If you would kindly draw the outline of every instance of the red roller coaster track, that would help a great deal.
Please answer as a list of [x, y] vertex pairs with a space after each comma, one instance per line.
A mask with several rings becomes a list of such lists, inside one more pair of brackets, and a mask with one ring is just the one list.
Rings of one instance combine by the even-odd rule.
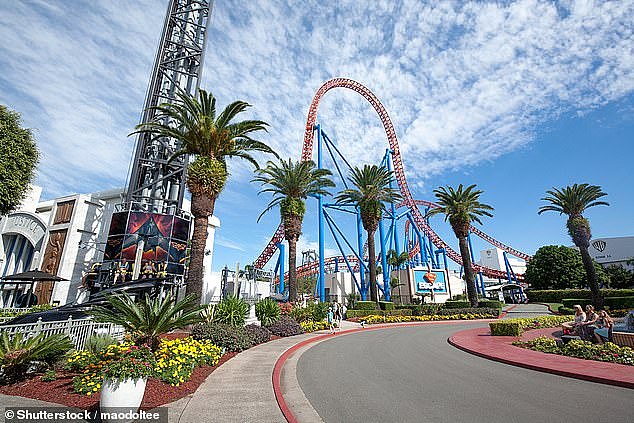
[[[386, 110], [380, 101], [369, 89], [358, 82], [345, 78], [334, 78], [324, 83], [317, 91], [310, 105], [305, 129], [302, 155], [301, 160], [312, 160], [314, 131], [319, 103], [326, 92], [334, 88], [346, 88], [356, 92], [364, 97], [373, 107], [377, 113], [384, 127], [389, 146], [393, 153], [392, 157], [395, 177], [404, 200], [401, 204], [410, 208], [415, 225], [427, 235], [436, 247], [445, 249], [447, 256], [456, 263], [462, 265], [461, 256], [439, 237], [427, 223], [416, 204], [438, 206], [429, 202], [414, 199], [408, 187], [395, 129]], [[263, 268], [275, 252], [277, 244], [283, 240], [284, 231], [281, 223], [266, 247], [255, 262], [255, 268]], [[528, 260], [530, 256], [508, 246], [477, 229], [472, 227], [472, 232], [493, 245], [517, 257]], [[475, 270], [493, 278], [506, 278], [506, 272], [478, 265], [474, 265]], [[319, 264], [311, 263], [298, 267], [298, 275], [312, 273], [312, 269]], [[326, 263], [333, 263], [335, 258], [328, 258]]]

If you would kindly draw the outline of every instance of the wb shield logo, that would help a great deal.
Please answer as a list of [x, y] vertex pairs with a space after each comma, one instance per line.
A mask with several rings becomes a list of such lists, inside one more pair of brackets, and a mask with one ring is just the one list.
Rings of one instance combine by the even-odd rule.
[[592, 244], [593, 247], [600, 252], [603, 252], [605, 249], [607, 244], [606, 242], [601, 240], [596, 240], [598, 241], [594, 241]]

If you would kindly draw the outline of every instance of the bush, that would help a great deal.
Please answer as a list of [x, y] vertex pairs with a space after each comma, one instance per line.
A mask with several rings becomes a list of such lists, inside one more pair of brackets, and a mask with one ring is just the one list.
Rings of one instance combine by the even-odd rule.
[[469, 301], [457, 300], [447, 300], [444, 304], [443, 308], [448, 309], [469, 308], [470, 308], [471, 304]]
[[479, 300], [478, 305], [479, 308], [489, 308], [502, 309], [505, 303], [497, 300]]
[[243, 327], [238, 327], [226, 324], [213, 322], [215, 323], [200, 323], [194, 326], [192, 330], [192, 337], [197, 340], [209, 340], [214, 344], [222, 348], [226, 348], [227, 351], [238, 352], [248, 349], [256, 343], [251, 334]]
[[[634, 308], [634, 296], [630, 296], [626, 297], [604, 297], [604, 307], [611, 309], [619, 309]], [[572, 308], [573, 305], [578, 304], [584, 307], [589, 304], [593, 304], [590, 299], [576, 298], [565, 298], [561, 301], [565, 308]]]
[[329, 303], [324, 302], [322, 303], [308, 303], [306, 307], [296, 307], [292, 310], [290, 315], [293, 319], [299, 323], [306, 321], [320, 321], [325, 319], [328, 311]]
[[626, 346], [621, 347], [609, 342], [602, 344], [594, 344], [590, 342], [581, 340], [572, 340], [566, 344], [561, 346], [557, 344], [556, 340], [542, 336], [528, 341], [517, 341], [513, 343], [514, 345], [537, 351], [574, 357], [583, 359], [600, 361], [611, 362], [627, 365], [634, 365], [634, 349]]
[[370, 324], [381, 323], [391, 323], [412, 322], [421, 321], [419, 322], [434, 321], [459, 320], [466, 320], [485, 319], [493, 317], [492, 315], [485, 314], [481, 311], [487, 309], [476, 309], [477, 313], [462, 314], [440, 315], [406, 316], [395, 316], [385, 315], [383, 316], [375, 314], [366, 317], [366, 323]]
[[294, 307], [293, 307], [291, 303], [287, 302], [283, 302], [285, 303], [279, 303], [278, 306], [279, 306], [281, 315], [290, 315]]
[[86, 342], [86, 350], [92, 353], [97, 353], [102, 350], [108, 347], [109, 345], [116, 344], [118, 341], [111, 336], [106, 334], [107, 335], [93, 335], [88, 338]]
[[498, 321], [489, 323], [492, 336], [519, 336], [526, 330], [544, 328], [556, 327], [565, 322], [571, 319], [567, 316], [539, 316], [532, 318], [518, 318]]
[[372, 301], [357, 301], [355, 304], [355, 309], [358, 310], [376, 310], [376, 303]]
[[571, 308], [566, 307], [562, 305], [558, 307], [558, 312], [563, 315], [573, 315], [575, 314], [575, 310]]
[[232, 295], [219, 302], [215, 309], [214, 322], [226, 324], [237, 327], [243, 327], [249, 312], [249, 305], [242, 299]]
[[282, 316], [278, 321], [267, 327], [273, 335], [284, 337], [297, 335], [303, 333], [303, 331], [299, 323], [298, 323], [293, 319], [287, 316]]
[[196, 340], [191, 337], [170, 340], [166, 339], [162, 339], [159, 349], [155, 353], [156, 364], [155, 367], [155, 376], [167, 383], [173, 386], [178, 386], [190, 379], [193, 371], [196, 366], [204, 365], [215, 366], [218, 362], [222, 354], [221, 348], [208, 340]]
[[307, 320], [300, 323], [300, 325], [304, 333], [314, 332], [315, 331], [328, 329], [329, 328], [329, 324], [325, 321], [322, 320], [318, 321]]
[[275, 300], [267, 298], [259, 301], [255, 304], [255, 315], [260, 321], [263, 326], [269, 325], [277, 321], [281, 315], [280, 308]]
[[393, 302], [385, 301], [379, 301], [379, 306], [380, 310], [394, 310], [394, 304]]
[[[531, 302], [557, 303], [561, 303], [563, 298], [581, 298], [588, 299], [592, 298], [590, 290], [582, 289], [541, 290], [527, 289], [525, 292]], [[600, 292], [603, 297], [619, 297], [634, 296], [634, 289], [601, 289]]]
[[270, 341], [272, 333], [265, 327], [253, 324], [245, 326], [245, 330], [251, 335], [256, 345]]
[[392, 316], [408, 316], [412, 315], [412, 310], [408, 309], [400, 309], [396, 310], [347, 310], [347, 319], [369, 316], [369, 315]]
[[450, 309], [442, 309], [437, 311], [436, 314], [444, 316], [446, 315], [463, 314], [485, 314], [497, 317], [500, 313], [500, 309], [496, 308], [480, 307], [476, 308], [466, 307], [468, 308]]

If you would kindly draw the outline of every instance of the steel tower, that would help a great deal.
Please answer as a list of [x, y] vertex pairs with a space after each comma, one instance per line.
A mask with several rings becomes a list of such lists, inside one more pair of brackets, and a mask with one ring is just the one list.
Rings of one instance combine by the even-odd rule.
[[[178, 101], [176, 96], [177, 92], [183, 91], [191, 95], [197, 92], [201, 75], [213, 0], [170, 0], [167, 12], [141, 119], [141, 124], [151, 121], [156, 113], [150, 107], [165, 103], [174, 103]], [[148, 134], [139, 134], [136, 143], [136, 150], [127, 189], [125, 208], [153, 213], [175, 214], [181, 209], [185, 188], [185, 175], [188, 159], [185, 155], [169, 163], [167, 161], [180, 146], [175, 140], [168, 138], [154, 138]]]

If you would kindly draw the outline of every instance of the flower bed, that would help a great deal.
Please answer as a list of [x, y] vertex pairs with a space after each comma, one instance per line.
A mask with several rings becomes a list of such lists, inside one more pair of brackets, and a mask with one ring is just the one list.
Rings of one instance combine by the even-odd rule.
[[526, 330], [544, 328], [557, 327], [563, 323], [571, 320], [569, 316], [539, 316], [532, 318], [518, 318], [498, 321], [489, 323], [492, 336], [519, 336]]
[[627, 365], [634, 365], [634, 349], [627, 347], [621, 347], [609, 342], [602, 344], [594, 344], [590, 342], [581, 340], [571, 340], [567, 344], [559, 346], [555, 339], [542, 336], [528, 341], [516, 341], [512, 344], [520, 347], [546, 353], [555, 354], [590, 360], [610, 362]]
[[305, 334], [306, 333], [322, 330], [325, 330], [329, 328], [328, 322], [324, 321], [319, 321], [307, 320], [305, 321], [300, 322], [300, 325]]
[[364, 319], [367, 324], [390, 323], [413, 322], [439, 321], [452, 320], [467, 320], [486, 319], [495, 318], [495, 315], [488, 313], [468, 313], [466, 314], [436, 315], [408, 316], [390, 316], [372, 315], [368, 316]]

